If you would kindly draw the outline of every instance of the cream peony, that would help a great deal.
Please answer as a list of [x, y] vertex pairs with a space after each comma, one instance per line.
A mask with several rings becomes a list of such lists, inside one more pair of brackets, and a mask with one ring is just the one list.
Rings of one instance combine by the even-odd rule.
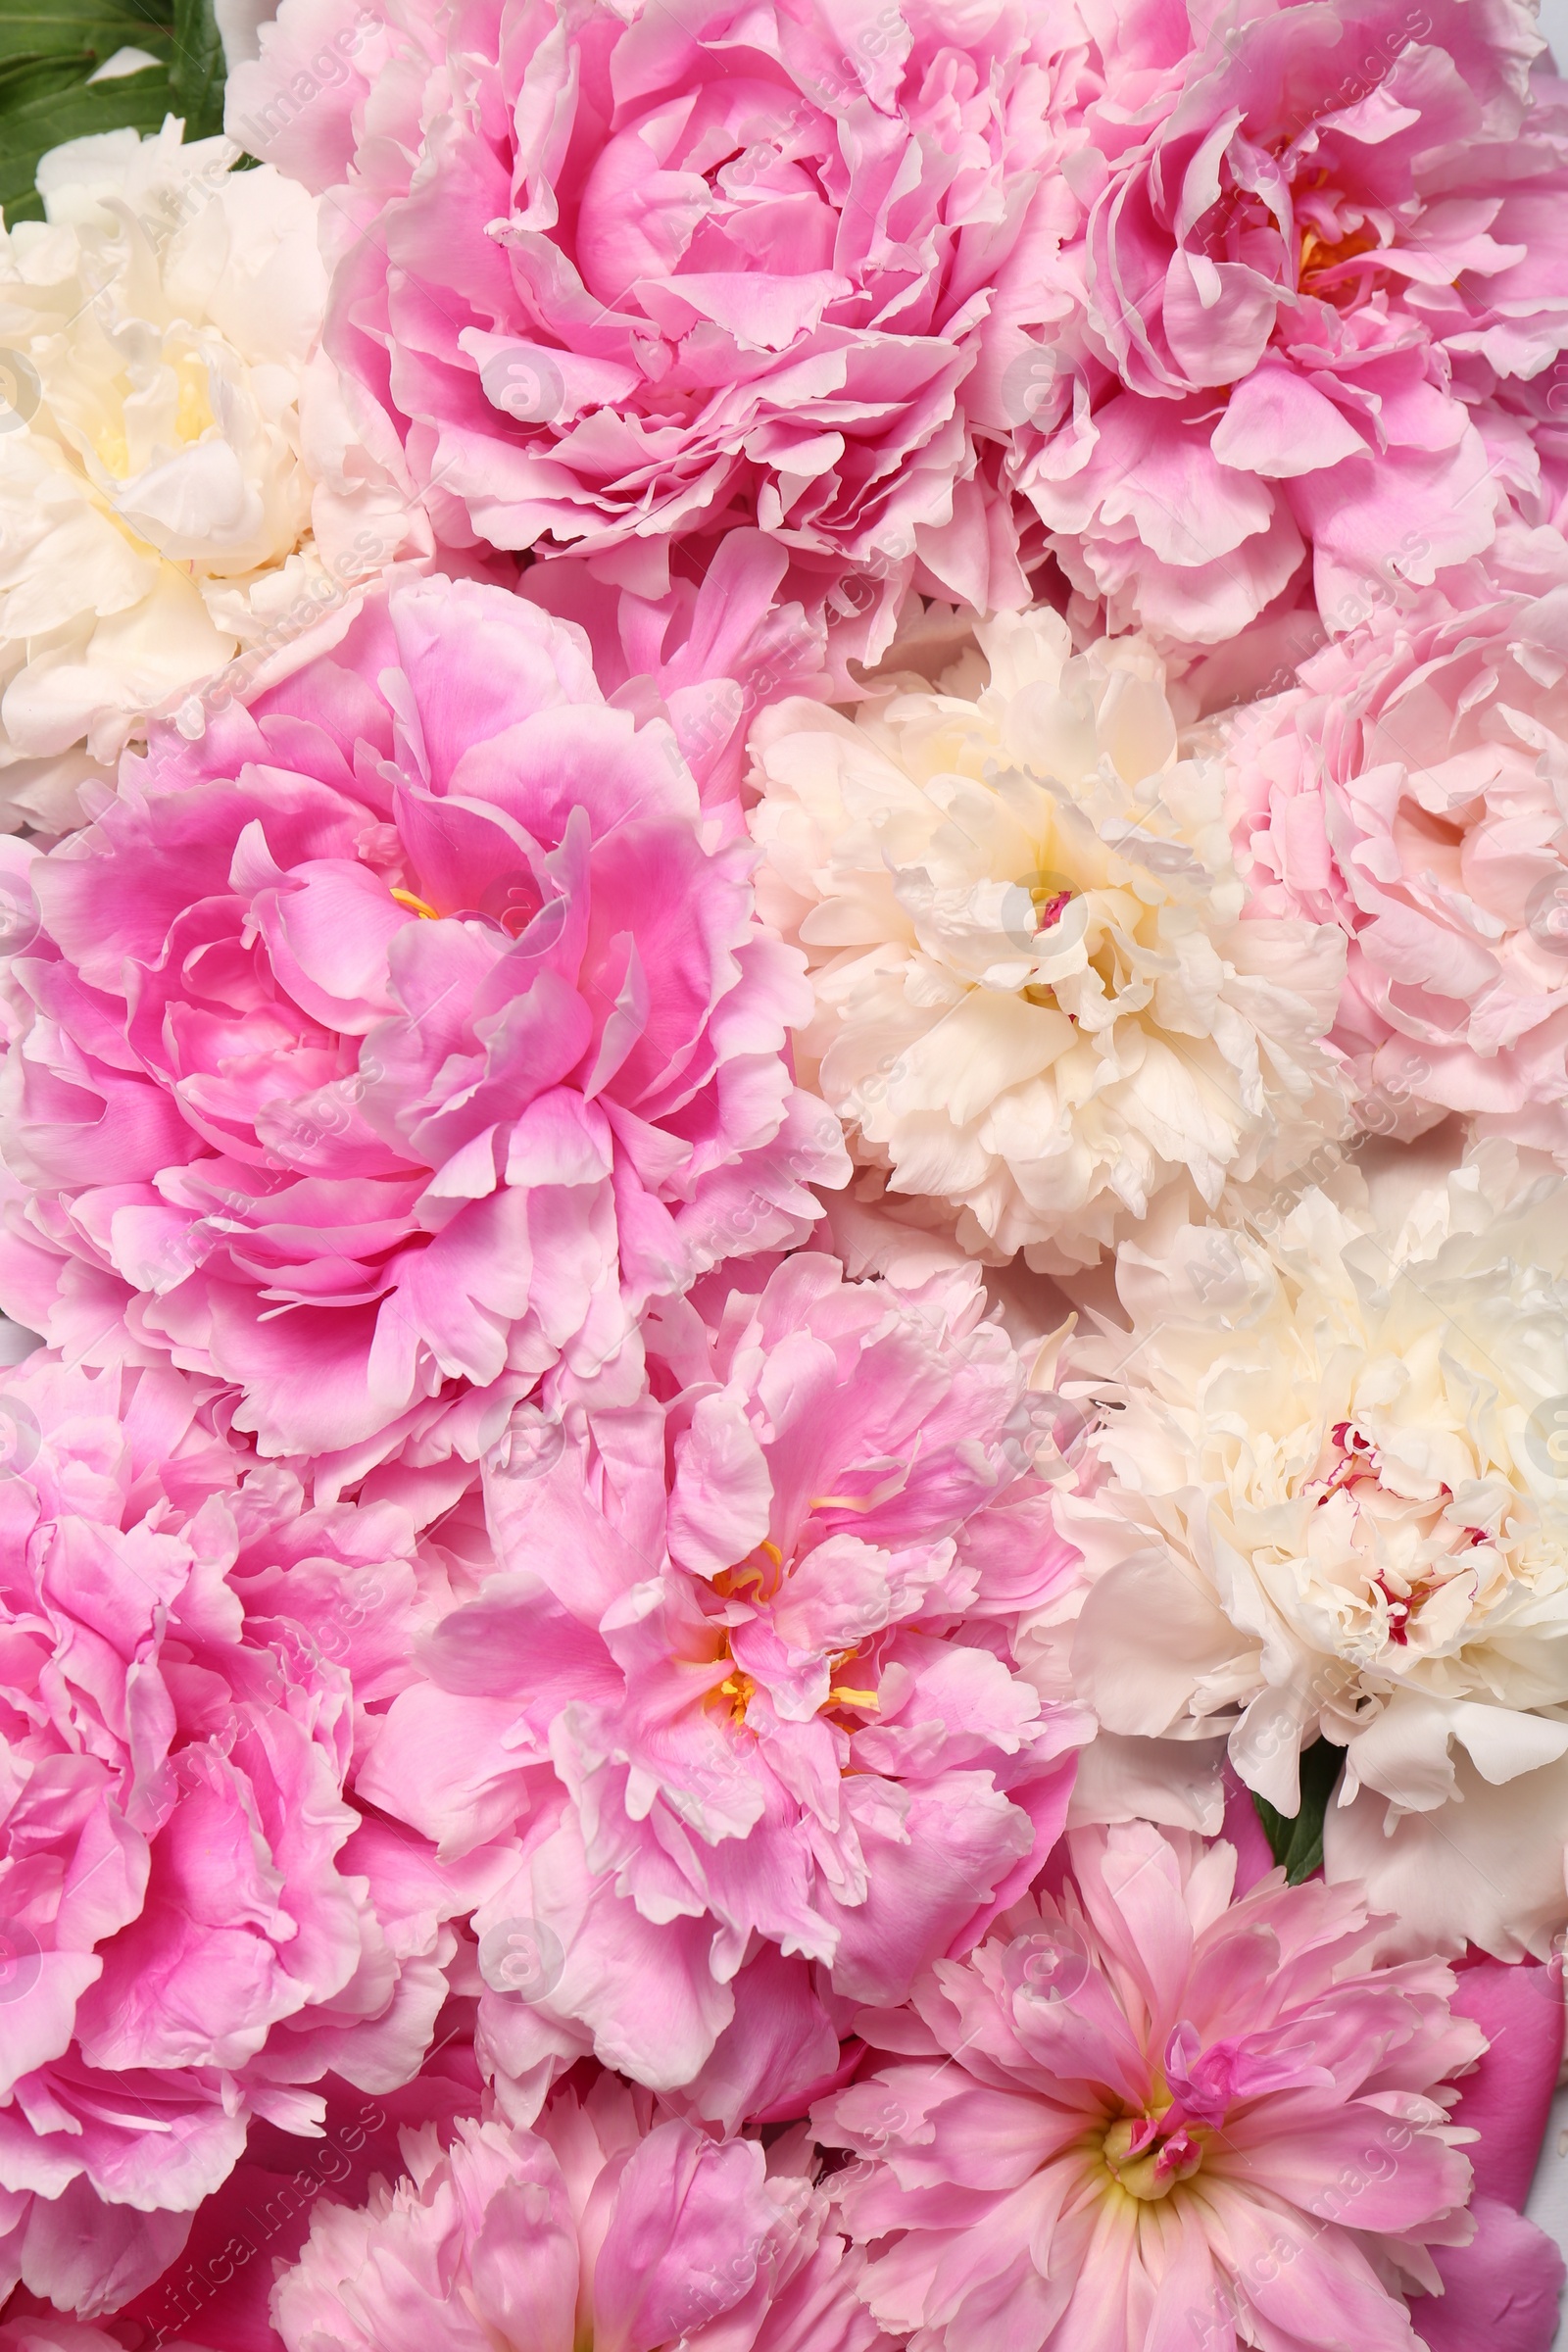
[[887, 1169], [889, 1193], [936, 1198], [958, 1211], [958, 1240], [993, 1261], [1023, 1250], [1031, 1267], [1053, 1273], [1092, 1264], [1170, 1194], [1199, 1213], [1232, 1184], [1281, 1171], [1345, 1121], [1336, 1067], [1318, 1043], [1339, 1002], [1343, 939], [1300, 918], [1240, 920], [1244, 902], [1223, 823], [1221, 772], [1210, 759], [1183, 757], [1157, 658], [1137, 638], [1105, 642], [1074, 657], [1064, 622], [1044, 610], [981, 624], [972, 650], [931, 691], [912, 679], [852, 720], [797, 700], [762, 714], [753, 739], [761, 797], [752, 821], [765, 858], [759, 902], [809, 954], [817, 1004], [802, 1053], [866, 1163]]
[[80, 820], [74, 788], [114, 760], [152, 708], [171, 706], [244, 651], [259, 662], [305, 639], [410, 539], [409, 518], [355, 446], [332, 372], [316, 356], [327, 281], [317, 248], [317, 203], [270, 168], [234, 172], [238, 149], [220, 137], [183, 145], [176, 120], [149, 138], [127, 128], [72, 142], [43, 157], [37, 176], [48, 219], [0, 231], [0, 824], [30, 820], [55, 829]]
[[[1227, 1740], [1243, 1782], [1287, 1815], [1298, 1810], [1298, 1751], [1321, 1735], [1347, 1751], [1326, 1841], [1330, 1877], [1365, 1876], [1376, 1907], [1396, 1912], [1408, 1936], [1453, 1949], [1467, 1937], [1513, 1959], [1564, 1918], [1563, 1845], [1568, 1810], [1568, 1184], [1491, 1142], [1451, 1168], [1437, 1138], [1362, 1180], [1354, 1169], [1282, 1206], [1272, 1238], [1188, 1226], [1121, 1251], [1115, 1281], [1130, 1328], [1077, 1344], [1063, 1392], [1100, 1403], [1075, 1493], [1057, 1494], [1060, 1526], [1083, 1548], [1091, 1581], [1070, 1652], [1077, 1690], [1113, 1734]], [[1027, 1656], [1057, 1649], [1060, 1630], [1040, 1626]]]

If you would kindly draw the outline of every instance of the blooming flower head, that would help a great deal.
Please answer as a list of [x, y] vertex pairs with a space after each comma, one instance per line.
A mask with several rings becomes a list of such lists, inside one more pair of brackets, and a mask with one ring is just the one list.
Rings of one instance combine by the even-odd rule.
[[1321, 1735], [1347, 1750], [1339, 1803], [1330, 1810], [1328, 1869], [1367, 1878], [1379, 1904], [1451, 1950], [1467, 1936], [1510, 1958], [1544, 1941], [1564, 1912], [1561, 1813], [1568, 1693], [1568, 1230], [1561, 1178], [1523, 1181], [1505, 1147], [1492, 1146], [1444, 1180], [1386, 1177], [1345, 1206], [1314, 1186], [1279, 1207], [1271, 1239], [1183, 1227], [1160, 1248], [1124, 1250], [1116, 1283], [1130, 1328], [1085, 1344], [1073, 1369], [1107, 1409], [1088, 1442], [1083, 1489], [1057, 1505], [1093, 1578], [1073, 1645], [1073, 1678], [1109, 1730], [1145, 1736], [1224, 1737], [1241, 1779], [1288, 1816], [1298, 1811], [1298, 1750]]
[[1568, 283], [1560, 261], [1568, 121], [1549, 79], [1533, 105], [1528, 68], [1543, 46], [1533, 11], [1519, 0], [1485, 7], [1469, 1], [1247, 1], [1216, 14], [1139, 3], [1090, 20], [1095, 36], [1083, 81], [1086, 147], [1071, 160], [1084, 221], [1049, 271], [1067, 313], [1031, 357], [1015, 357], [1016, 475], [1076, 588], [1102, 605], [1109, 627], [1138, 624], [1202, 644], [1232, 637], [1310, 564], [1310, 592], [1331, 634], [1354, 626], [1399, 578], [1428, 584], [1446, 566], [1491, 550], [1499, 526], [1551, 521], [1553, 503], [1510, 380], [1542, 377], [1568, 339]]
[[502, 2065], [514, 2078], [570, 2060], [586, 2047], [656, 2089], [690, 2087], [736, 2011], [731, 1980], [760, 1943], [822, 1966], [841, 1995], [895, 2001], [923, 1961], [959, 1943], [1010, 1885], [1025, 1885], [1059, 1829], [1088, 1720], [1081, 1709], [1042, 1697], [1014, 1672], [1008, 1638], [1021, 1608], [1043, 1609], [1072, 1587], [1076, 1558], [1054, 1532], [1045, 1483], [1026, 1467], [1022, 1368], [968, 1267], [906, 1294], [884, 1282], [847, 1283], [833, 1259], [800, 1252], [755, 1289], [706, 1283], [704, 1304], [663, 1309], [651, 1340], [656, 1396], [542, 1440], [538, 1425], [516, 1427], [485, 1466], [488, 1516], [502, 1573], [444, 1620], [423, 1652], [434, 1681], [394, 1700], [359, 1785], [380, 1808], [461, 1852], [514, 1818], [527, 1767], [551, 1760], [561, 1787], [523, 1827], [523, 1867], [476, 1915], [480, 1936], [526, 1919], [553, 1959], [525, 2008], [486, 2001]]
[[3, 1133], [8, 1169], [34, 1190], [5, 1250], [19, 1319], [82, 1352], [156, 1351], [241, 1388], [236, 1423], [270, 1453], [388, 1452], [418, 1420], [465, 1406], [458, 1438], [472, 1458], [540, 1375], [639, 1388], [638, 1311], [720, 1255], [795, 1240], [818, 1211], [805, 1181], [834, 1175], [841, 1152], [823, 1112], [794, 1091], [780, 1048], [806, 998], [797, 956], [763, 932], [752, 913], [749, 844], [718, 841], [667, 726], [604, 704], [579, 632], [500, 589], [431, 580], [366, 611], [342, 646], [188, 746], [161, 741], [91, 828], [15, 871], [31, 884], [43, 928], [8, 979], [14, 1028]]
[[379, 5], [334, 88], [320, 89], [311, 68], [326, 31], [351, 9], [286, 0], [256, 63], [234, 74], [227, 108], [232, 136], [332, 197], [341, 231], [328, 348], [391, 419], [445, 542], [611, 556], [604, 577], [658, 592], [671, 546], [753, 521], [795, 555], [818, 606], [848, 568], [858, 576], [833, 606], [840, 618], [892, 608], [916, 560], [949, 593], [984, 609], [1024, 600], [1005, 498], [986, 492], [964, 401], [990, 317], [1004, 297], [1028, 318], [1040, 318], [1037, 255], [1070, 212], [1053, 122], [1058, 62], [1015, 0], [959, 10], [923, 0], [869, 16], [832, 1], [744, 18], [710, 0], [675, 19], [661, 7]]
[[832, 2228], [824, 2194], [751, 2140], [717, 2144], [684, 2121], [655, 2118], [651, 2101], [603, 2075], [583, 2100], [564, 2088], [533, 2131], [510, 2130], [499, 2122], [464, 2123], [446, 2153], [430, 2130], [404, 2137], [410, 2173], [393, 2186], [377, 2182], [367, 2206], [355, 2212], [323, 2199], [302, 2257], [275, 2284], [271, 2313], [288, 2352], [419, 2352], [438, 2341], [446, 2352], [563, 2352], [588, 2341], [600, 2352], [647, 2352], [678, 2342], [738, 2352], [780, 2352], [799, 2344], [814, 2352], [870, 2352], [884, 2340], [853, 2290], [862, 2263]]
[[1410, 1131], [1459, 1110], [1487, 1132], [1568, 1158], [1568, 828], [1560, 799], [1568, 768], [1568, 589], [1538, 599], [1503, 597], [1468, 612], [1382, 623], [1310, 659], [1295, 689], [1236, 715], [1227, 759], [1235, 837], [1259, 908], [1342, 925], [1348, 944], [1348, 979], [1333, 1037], [1354, 1072], [1366, 1119], [1387, 1131]]
[[314, 200], [270, 168], [234, 172], [238, 150], [221, 138], [183, 145], [173, 120], [145, 141], [129, 128], [72, 142], [44, 157], [38, 174], [48, 220], [0, 231], [0, 336], [13, 376], [0, 443], [0, 801], [52, 828], [78, 820], [74, 787], [145, 726], [147, 712], [219, 670], [242, 648], [301, 634], [294, 607], [322, 610], [331, 599], [309, 599], [327, 558], [358, 579], [380, 570], [410, 534], [406, 517], [369, 530], [369, 508], [331, 491], [331, 433], [321, 392], [301, 420], [326, 294]]
[[859, 2021], [875, 2047], [902, 2055], [813, 2111], [817, 2136], [857, 2152], [840, 2201], [853, 2239], [881, 2241], [862, 2288], [877, 2319], [919, 2352], [1133, 2352], [1353, 2342], [1371, 2352], [1418, 2352], [1402, 2290], [1443, 2291], [1430, 2248], [1466, 2242], [1471, 2169], [1446, 2117], [1454, 2095], [1446, 2082], [1486, 2047], [1478, 2029], [1447, 2006], [1454, 1979], [1440, 1962], [1374, 1965], [1379, 1926], [1354, 1890], [1268, 1878], [1233, 1903], [1234, 1849], [1137, 1823], [1069, 1834], [1070, 1871], [1058, 1889], [1016, 1904], [966, 1962], [939, 1961], [914, 1987], [913, 2012]]
[[421, 1557], [410, 1515], [392, 1502], [311, 1511], [293, 1475], [252, 1457], [223, 1435], [213, 1388], [169, 1369], [85, 1371], [38, 1355], [0, 1382], [7, 1474], [0, 1482], [0, 1741], [6, 1765], [0, 1803], [0, 2278], [89, 2316], [121, 2306], [179, 2252], [192, 2212], [239, 2159], [253, 2117], [308, 2132], [321, 2105], [310, 2086], [331, 2071], [368, 2090], [391, 2087], [416, 2074], [444, 1996], [453, 1933], [437, 1930], [439, 1871], [424, 1865], [418, 1903], [406, 1898], [408, 1836], [366, 1824], [347, 1797], [356, 1709], [396, 1690], [442, 1567]]
[[980, 627], [989, 680], [970, 659], [941, 692], [903, 691], [854, 721], [792, 702], [762, 713], [753, 740], [762, 798], [752, 821], [764, 851], [763, 903], [810, 955], [817, 1011], [805, 1039], [823, 1093], [852, 1130], [858, 1156], [889, 1169], [889, 1191], [937, 1198], [956, 1210], [965, 1247], [1052, 1271], [1090, 1264], [1164, 1197], [1213, 1206], [1226, 1186], [1289, 1164], [1344, 1118], [1332, 1066], [1316, 1044], [1338, 1002], [1344, 947], [1333, 930], [1297, 919], [1241, 921], [1244, 899], [1226, 839], [1218, 763], [1181, 757], [1159, 662], [1140, 640], [1105, 643], [1075, 657], [1061, 619], [1045, 610]]

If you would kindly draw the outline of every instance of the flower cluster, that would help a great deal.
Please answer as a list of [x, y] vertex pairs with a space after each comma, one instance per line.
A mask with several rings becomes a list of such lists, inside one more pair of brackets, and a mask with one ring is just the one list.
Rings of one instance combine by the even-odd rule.
[[[1568, 108], [1524, 0], [1241, 0], [1221, 11], [1046, 0], [223, 0], [227, 139], [118, 127], [43, 153], [37, 220], [0, 228], [0, 2352], [1551, 2352], [1566, 2269], [1531, 2199], [1564, 2048], [1568, 1842]], [[73, 130], [145, 86], [134, 50], [68, 99]], [[220, 38], [201, 6], [179, 12], [184, 80]]]

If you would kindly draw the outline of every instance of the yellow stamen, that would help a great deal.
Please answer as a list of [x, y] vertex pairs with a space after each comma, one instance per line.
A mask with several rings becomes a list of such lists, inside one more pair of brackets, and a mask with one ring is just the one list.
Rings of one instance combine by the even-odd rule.
[[422, 919], [440, 920], [437, 910], [424, 900], [403, 889], [393, 888], [390, 893], [394, 901], [413, 911]]
[[875, 1710], [879, 1707], [879, 1696], [873, 1691], [856, 1690], [845, 1687], [833, 1687], [829, 1692], [829, 1701], [838, 1703], [855, 1705]]
[[756, 1688], [753, 1678], [738, 1670], [719, 1686], [720, 1693], [729, 1699], [732, 1718], [738, 1724], [744, 1723], [747, 1707]]

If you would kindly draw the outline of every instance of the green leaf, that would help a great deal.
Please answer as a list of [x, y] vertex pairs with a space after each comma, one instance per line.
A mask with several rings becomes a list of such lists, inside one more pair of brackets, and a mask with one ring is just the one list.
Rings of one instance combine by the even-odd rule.
[[222, 129], [225, 66], [211, 0], [174, 0], [171, 84], [186, 123], [187, 140], [215, 134]]
[[[33, 179], [40, 155], [67, 140], [124, 127], [153, 132], [170, 113], [185, 119], [187, 140], [209, 136], [222, 129], [223, 61], [210, 0], [0, 0], [0, 204], [8, 223], [43, 216]], [[144, 51], [157, 62], [132, 74], [92, 84], [88, 78], [120, 50], [129, 47]]]
[[1259, 1795], [1253, 1794], [1253, 1803], [1277, 1864], [1284, 1864], [1290, 1885], [1299, 1884], [1322, 1865], [1325, 1813], [1345, 1761], [1345, 1750], [1322, 1738], [1302, 1752], [1299, 1767], [1300, 1803], [1295, 1816], [1284, 1816]]

